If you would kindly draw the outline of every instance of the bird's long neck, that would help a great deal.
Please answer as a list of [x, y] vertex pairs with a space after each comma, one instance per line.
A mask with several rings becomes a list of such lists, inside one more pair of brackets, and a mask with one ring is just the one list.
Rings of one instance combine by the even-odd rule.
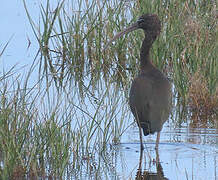
[[140, 61], [141, 69], [142, 71], [148, 69], [146, 68], [152, 65], [152, 63], [151, 65], [149, 54], [150, 54], [150, 50], [152, 46], [154, 39], [151, 38], [153, 37], [147, 36], [146, 36], [142, 44], [140, 54]]

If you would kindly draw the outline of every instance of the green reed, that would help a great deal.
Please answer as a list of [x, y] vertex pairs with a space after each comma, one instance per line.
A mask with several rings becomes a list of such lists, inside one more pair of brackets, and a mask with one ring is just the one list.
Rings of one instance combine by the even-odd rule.
[[[79, 0], [71, 6], [63, 1], [52, 9], [48, 0], [45, 9], [43, 5], [41, 15], [42, 23], [36, 26], [30, 16], [27, 7], [26, 8], [32, 26], [38, 40], [41, 51], [41, 61], [40, 72], [47, 77], [52, 77], [59, 87], [66, 85], [74, 78], [82, 93], [82, 82], [85, 76], [90, 76], [90, 87], [95, 88], [96, 83], [103, 77], [106, 82], [111, 78], [115, 79], [118, 85], [126, 85], [128, 79], [127, 75], [134, 76], [138, 65], [139, 53], [141, 41], [143, 37], [143, 33], [139, 31], [131, 34], [119, 39], [115, 44], [110, 46], [107, 51], [103, 52], [103, 48], [107, 41], [117, 32], [128, 26], [130, 20], [134, 21], [143, 13], [151, 12], [157, 13], [162, 21], [162, 34], [154, 45], [152, 55], [152, 61], [161, 69], [172, 78], [174, 84], [179, 96], [183, 102], [187, 101], [190, 82], [190, 78], [196, 71], [202, 71], [203, 76], [208, 80], [208, 87], [211, 94], [214, 94], [217, 84], [217, 66], [216, 59], [217, 42], [214, 40], [217, 36], [217, 29], [215, 3], [211, 2], [205, 5], [204, 1], [198, 2], [186, 1], [182, 2], [172, 1], [138, 1], [134, 2], [112, 1], [85, 1]], [[126, 69], [130, 69], [130, 75]], [[69, 12], [67, 6], [71, 7]]]
[[[94, 95], [86, 94], [86, 97], [80, 98], [78, 89], [66, 89], [60, 93], [57, 91], [51, 91], [46, 88], [42, 88], [39, 82], [31, 87], [28, 79], [34, 69], [30, 69], [30, 71], [27, 75], [20, 78], [20, 74], [16, 74], [8, 76], [12, 70], [2, 76], [0, 84], [1, 88], [1, 92], [0, 105], [1, 109], [0, 114], [0, 162], [4, 165], [0, 167], [0, 179], [12, 179], [16, 177], [23, 178], [33, 178], [40, 177], [45, 178], [49, 176], [55, 178], [61, 179], [67, 175], [67, 168], [70, 167], [79, 171], [83, 168], [80, 161], [87, 161], [87, 167], [91, 166], [94, 157], [98, 156], [108, 149], [108, 144], [116, 144], [120, 142], [120, 138], [126, 129], [127, 113], [128, 109], [127, 105], [121, 105], [124, 101], [124, 95], [119, 95], [120, 98], [114, 98], [119, 93], [111, 90], [115, 87], [110, 82], [105, 85], [107, 87]], [[101, 167], [101, 163], [97, 165]]]
[[[72, 5], [67, 3], [70, 1], [62, 1], [54, 7], [47, 1], [46, 5], [41, 5], [41, 14], [40, 21], [31, 18], [31, 14], [28, 10], [28, 6], [24, 0], [24, 6], [31, 25], [39, 46], [40, 55], [39, 60], [39, 82], [31, 87], [28, 83], [34, 66], [30, 69], [28, 74], [22, 78], [16, 74], [13, 67], [10, 71], [2, 73], [0, 77], [1, 96], [0, 101], [0, 163], [0, 179], [12, 179], [16, 177], [51, 177], [59, 179], [73, 174], [76, 176], [83, 171], [96, 172], [96, 177], [101, 170], [102, 165], [108, 165], [100, 160], [101, 154], [105, 162], [108, 155], [108, 144], [119, 144], [122, 135], [128, 127], [128, 123], [130, 111], [127, 104], [128, 90], [132, 79], [137, 73], [139, 65], [139, 53], [143, 32], [138, 31], [122, 37], [113, 44], [104, 52], [103, 48], [115, 33], [127, 27], [129, 23], [133, 22], [143, 13], [151, 12], [158, 14], [162, 22], [162, 32], [152, 49], [152, 62], [173, 80], [175, 95], [181, 102], [183, 108], [189, 106], [191, 87], [193, 87], [193, 77], [197, 72], [201, 72], [201, 77], [206, 84], [210, 97], [216, 94], [218, 70], [217, 53], [217, 30], [216, 13], [213, 3], [186, 1], [182, 2], [174, 1], [137, 1], [129, 2], [117, 0], [111, 1], [72, 1]], [[210, 98], [217, 100], [217, 96]], [[42, 86], [46, 81], [46, 87]], [[181, 117], [178, 121], [184, 121]], [[98, 162], [94, 163], [97, 157]]]

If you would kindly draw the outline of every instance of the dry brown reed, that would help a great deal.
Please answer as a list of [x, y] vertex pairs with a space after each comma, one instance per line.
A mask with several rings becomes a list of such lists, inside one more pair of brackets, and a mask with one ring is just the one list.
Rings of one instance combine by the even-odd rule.
[[205, 77], [199, 72], [201, 71], [197, 71], [191, 78], [190, 76], [190, 86], [188, 92], [188, 99], [189, 97], [188, 105], [192, 113], [192, 120], [197, 123], [197, 122], [201, 122], [206, 123], [208, 119], [215, 121], [216, 117], [217, 119], [218, 105], [218, 88], [216, 88], [216, 91], [212, 94], [210, 93], [208, 88], [208, 84]]

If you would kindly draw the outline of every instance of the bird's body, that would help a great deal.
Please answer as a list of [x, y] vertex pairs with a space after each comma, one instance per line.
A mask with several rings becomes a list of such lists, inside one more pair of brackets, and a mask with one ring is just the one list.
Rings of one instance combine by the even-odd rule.
[[[156, 149], [158, 149], [159, 140], [160, 136], [160, 132], [164, 124], [168, 118], [171, 106], [171, 87], [170, 83], [165, 75], [160, 71], [151, 63], [149, 55], [150, 49], [153, 43], [159, 35], [161, 30], [161, 24], [159, 19], [157, 15], [153, 14], [144, 14], [139, 18], [137, 22], [133, 24], [128, 28], [117, 34], [108, 44], [116, 39], [122, 35], [137, 29], [141, 29], [144, 30], [145, 36], [141, 47], [140, 56], [140, 71], [138, 76], [134, 80], [130, 92], [129, 102], [131, 110], [141, 131], [141, 127], [145, 136], [157, 132]], [[140, 132], [141, 149], [143, 149], [141, 134]]]
[[170, 88], [171, 90], [170, 84], [167, 78], [156, 68], [151, 64], [149, 64], [149, 68], [141, 70], [138, 76], [134, 80], [130, 92], [129, 102], [131, 110], [133, 114], [136, 119], [137, 123], [140, 123], [140, 126], [143, 130], [144, 135], [152, 134], [156, 132], [160, 132], [164, 123], [168, 118], [169, 113], [170, 109], [170, 95], [171, 97]]
[[[138, 23], [139, 28], [144, 30], [145, 36], [141, 47], [140, 56], [140, 71], [138, 76], [134, 80], [130, 92], [129, 102], [131, 110], [140, 128], [142, 128], [145, 136], [157, 132], [156, 148], [158, 148], [160, 133], [164, 124], [168, 118], [170, 110], [171, 104], [171, 87], [170, 83], [165, 75], [160, 71], [151, 63], [149, 53], [153, 43], [159, 35], [161, 30], [161, 27], [159, 19], [157, 15], [151, 14], [145, 14], [139, 18]], [[140, 147], [143, 148], [142, 142]]]

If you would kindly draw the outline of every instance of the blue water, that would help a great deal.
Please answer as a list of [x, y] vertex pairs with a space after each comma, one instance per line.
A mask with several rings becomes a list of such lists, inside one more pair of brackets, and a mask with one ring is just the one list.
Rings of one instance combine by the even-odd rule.
[[[214, 180], [218, 179], [218, 136], [217, 129], [203, 128], [177, 128], [172, 130], [166, 125], [163, 130], [161, 134], [159, 149], [159, 156], [165, 177], [172, 180], [177, 180], [192, 179], [201, 180], [207, 179]], [[131, 128], [127, 134], [128, 138], [124, 139], [120, 147], [120, 157], [118, 157], [117, 168], [116, 168], [119, 172], [122, 180], [128, 177], [128, 176], [134, 178], [138, 167], [139, 159], [139, 153], [140, 145], [138, 141], [138, 132], [137, 128]], [[157, 172], [155, 161], [156, 155], [154, 148], [156, 135], [151, 135], [144, 138], [145, 143], [145, 147], [143, 163], [144, 164], [143, 169], [152, 172]]]
[[[218, 179], [218, 133], [217, 129], [205, 128], [190, 128], [186, 125], [181, 128], [176, 128], [170, 123], [166, 123], [161, 134], [159, 150], [159, 156], [165, 177], [171, 180], [182, 180], [186, 179], [201, 180], [214, 180]], [[1, 52], [5, 44], [10, 40], [9, 44], [2, 56], [0, 58], [0, 72], [10, 69], [13, 65], [18, 64], [17, 69], [27, 65], [22, 72], [26, 72], [32, 63], [38, 49], [37, 43], [29, 23], [21, 0], [11, 0], [7, 1], [1, 1], [0, 14], [1, 19], [0, 24], [0, 52]], [[139, 159], [139, 147], [140, 147], [137, 127], [130, 127], [124, 134], [121, 140], [121, 144], [113, 147], [117, 149], [110, 152], [115, 154], [110, 154], [111, 161], [109, 167], [105, 168], [101, 179], [134, 179], [138, 167]], [[156, 134], [144, 138], [146, 148], [143, 155], [143, 170], [151, 172], [157, 172], [156, 166], [155, 164], [156, 154], [154, 150]], [[37, 19], [39, 16], [39, 1], [35, 0], [30, 0], [27, 4], [33, 18]], [[83, 179], [88, 179], [95, 176], [93, 175], [87, 174], [81, 177]]]

